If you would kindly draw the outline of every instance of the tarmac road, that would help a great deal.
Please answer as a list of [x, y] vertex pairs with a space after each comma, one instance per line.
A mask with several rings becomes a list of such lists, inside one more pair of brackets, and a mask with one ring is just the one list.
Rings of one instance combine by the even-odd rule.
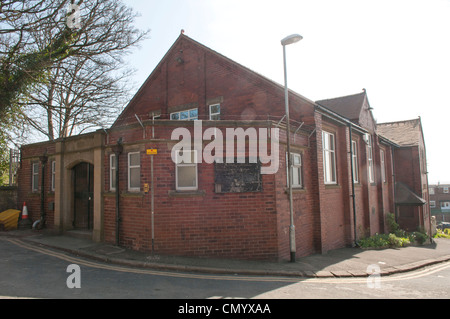
[[[113, 265], [77, 257], [71, 254], [10, 239], [0, 237], [0, 296], [7, 298], [13, 297], [62, 299], [85, 298], [103, 299], [107, 298], [136, 299], [177, 299], [181, 300], [234, 298], [287, 299], [343, 298], [347, 299], [372, 298], [443, 298], [448, 299], [450, 295], [450, 262], [445, 262], [436, 264], [411, 272], [385, 277], [363, 278], [304, 278], [265, 276], [245, 276], [192, 273], [173, 271], [161, 271]], [[76, 282], [75, 271], [68, 271], [68, 265], [79, 265], [79, 288], [71, 288], [67, 286]]]

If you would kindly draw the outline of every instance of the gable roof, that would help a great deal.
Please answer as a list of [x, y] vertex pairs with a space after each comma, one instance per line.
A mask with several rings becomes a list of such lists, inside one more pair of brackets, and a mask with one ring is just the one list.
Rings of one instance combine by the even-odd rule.
[[340, 97], [315, 101], [319, 104], [342, 116], [353, 121], [358, 121], [364, 104], [366, 100], [366, 94], [365, 89], [363, 92], [356, 94]]
[[381, 135], [394, 142], [400, 146], [418, 146], [420, 139], [420, 134], [422, 133], [420, 116], [419, 118], [411, 120], [400, 121], [396, 122], [382, 123], [377, 125], [377, 134]]
[[[274, 87], [282, 92], [284, 91], [284, 86], [252, 70], [242, 65], [219, 53], [200, 43], [185, 35], [183, 31], [182, 31], [179, 36], [172, 45], [161, 60], [141, 86], [137, 92], [132, 98], [121, 113], [113, 124], [112, 127], [116, 126], [120, 121], [121, 116], [126, 113], [133, 104], [144, 92], [147, 86], [151, 81], [153, 77], [158, 71], [172, 53], [177, 46], [181, 41], [186, 41], [207, 52], [231, 64], [241, 70], [245, 73], [255, 77], [259, 79], [264, 83], [270, 86]], [[315, 102], [300, 94], [296, 92], [289, 89], [289, 93], [312, 105], [315, 105]]]

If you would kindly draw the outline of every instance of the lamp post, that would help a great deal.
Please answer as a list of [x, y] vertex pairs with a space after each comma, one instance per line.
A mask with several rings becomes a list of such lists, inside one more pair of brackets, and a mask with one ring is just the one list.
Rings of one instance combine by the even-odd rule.
[[297, 42], [301, 40], [303, 37], [297, 34], [293, 34], [288, 36], [281, 40], [281, 43], [283, 47], [284, 76], [285, 86], [285, 103], [286, 125], [286, 132], [288, 160], [288, 179], [287, 177], [289, 192], [289, 198], [290, 220], [289, 239], [290, 237], [290, 261], [295, 262], [296, 249], [295, 234], [295, 230], [293, 210], [292, 185], [292, 162], [290, 148], [290, 122], [289, 111], [288, 92], [287, 79], [286, 56], [286, 46]]

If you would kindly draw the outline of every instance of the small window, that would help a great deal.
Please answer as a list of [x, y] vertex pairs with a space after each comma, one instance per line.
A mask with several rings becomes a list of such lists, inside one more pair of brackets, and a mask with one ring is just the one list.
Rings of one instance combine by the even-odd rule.
[[198, 190], [197, 164], [196, 163], [196, 150], [185, 151], [187, 150], [176, 150], [176, 190]]
[[449, 193], [449, 187], [443, 187], [443, 193]]
[[324, 131], [322, 132], [323, 150], [323, 156], [324, 176], [324, 180], [325, 184], [337, 184], [336, 173], [336, 168], [335, 145], [335, 138], [334, 134]]
[[175, 112], [170, 114], [170, 119], [173, 120], [197, 120], [198, 118], [198, 110], [196, 107], [195, 109], [185, 110], [186, 111]]
[[357, 183], [359, 182], [359, 176], [358, 171], [359, 173], [358, 166], [358, 154], [357, 145], [357, 141], [352, 141], [352, 152], [353, 178], [354, 182]]
[[39, 189], [39, 163], [32, 163], [32, 191], [38, 191]]
[[110, 189], [111, 191], [115, 191], [116, 189], [116, 156], [115, 154], [111, 154], [110, 157]]
[[128, 153], [128, 190], [131, 191], [140, 191], [140, 152], [131, 152], [133, 153]]
[[52, 161], [51, 164], [51, 191], [55, 192], [56, 180], [56, 161]]
[[[291, 153], [292, 173], [291, 179], [292, 181], [292, 187], [299, 188], [303, 187], [302, 182], [302, 159], [300, 154], [295, 153]], [[288, 153], [286, 153], [286, 164], [287, 174], [289, 174], [288, 159]], [[288, 185], [288, 181], [287, 179], [287, 183]]]
[[436, 206], [435, 201], [430, 201], [430, 208], [435, 208]]
[[429, 193], [430, 195], [434, 195], [435, 194], [435, 190], [434, 187], [430, 187], [429, 189]]
[[220, 120], [220, 104], [213, 104], [209, 106], [210, 116], [210, 120]]
[[380, 150], [380, 154], [381, 168], [381, 174], [382, 182], [385, 183], [386, 183], [386, 175], [385, 158], [385, 154], [384, 150]]

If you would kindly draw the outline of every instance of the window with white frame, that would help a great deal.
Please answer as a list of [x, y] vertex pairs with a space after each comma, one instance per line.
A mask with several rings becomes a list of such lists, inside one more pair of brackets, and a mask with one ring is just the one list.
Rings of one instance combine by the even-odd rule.
[[111, 191], [115, 191], [116, 189], [116, 156], [115, 154], [111, 154], [110, 157], [110, 189]]
[[429, 189], [429, 193], [430, 195], [434, 195], [435, 194], [435, 190], [434, 187], [430, 187]]
[[195, 150], [176, 150], [176, 190], [196, 190], [198, 189], [197, 158], [197, 154]]
[[370, 183], [374, 183], [375, 182], [374, 169], [373, 157], [372, 144], [372, 139], [371, 135], [368, 135], [368, 140], [367, 145], [368, 145], [367, 149], [368, 153], [368, 167], [369, 173], [368, 171], [369, 177], [369, 181]]
[[380, 150], [380, 154], [381, 168], [381, 174], [382, 182], [385, 183], [386, 181], [386, 175], [385, 158], [385, 152], [384, 150]]
[[213, 105], [209, 105], [209, 109], [210, 115], [209, 119], [212, 120], [220, 120], [220, 104], [211, 104]]
[[132, 152], [128, 153], [128, 190], [131, 191], [140, 191], [140, 152]]
[[39, 164], [37, 161], [36, 163], [32, 163], [32, 191], [38, 191], [39, 189]]
[[441, 202], [441, 208], [450, 208], [450, 202], [446, 201], [447, 202]]
[[[291, 153], [291, 159], [292, 169], [291, 182], [292, 187], [296, 188], [300, 188], [303, 187], [302, 180], [302, 159], [300, 154], [295, 153]], [[289, 173], [288, 160], [288, 153], [286, 153], [286, 161], [287, 177]], [[289, 181], [287, 179], [287, 185]]]
[[51, 191], [55, 192], [56, 180], [56, 161], [51, 161]]
[[353, 179], [355, 183], [358, 183], [359, 181], [359, 176], [358, 171], [359, 173], [358, 166], [358, 156], [357, 141], [353, 141], [352, 139], [352, 159]]
[[449, 187], [443, 187], [443, 193], [449, 193]]
[[436, 205], [435, 201], [430, 201], [430, 208], [435, 208], [436, 206]]
[[198, 118], [198, 109], [196, 108], [194, 109], [187, 110], [176, 112], [170, 113], [170, 119], [173, 120], [197, 120]]
[[324, 178], [325, 184], [337, 184], [336, 172], [335, 139], [335, 135], [326, 131], [322, 131], [323, 153]]

